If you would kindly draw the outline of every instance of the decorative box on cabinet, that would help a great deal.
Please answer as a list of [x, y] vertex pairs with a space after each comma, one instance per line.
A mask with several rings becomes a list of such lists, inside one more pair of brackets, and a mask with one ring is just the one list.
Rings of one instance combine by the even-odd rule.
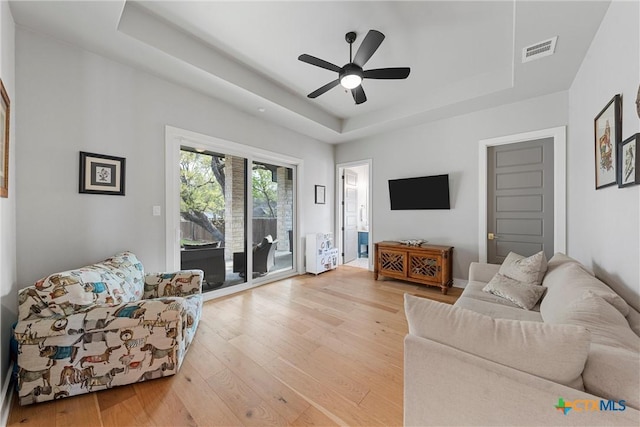
[[374, 279], [377, 280], [379, 275], [418, 283], [430, 286], [437, 286], [441, 288], [442, 293], [446, 295], [453, 282], [452, 269], [453, 247], [449, 246], [432, 245], [424, 244], [417, 246], [411, 246], [392, 241], [384, 241], [375, 244], [375, 256]]
[[318, 274], [328, 270], [335, 269], [337, 266], [338, 254], [338, 249], [333, 246], [333, 233], [316, 233], [306, 235], [306, 271], [309, 273]]

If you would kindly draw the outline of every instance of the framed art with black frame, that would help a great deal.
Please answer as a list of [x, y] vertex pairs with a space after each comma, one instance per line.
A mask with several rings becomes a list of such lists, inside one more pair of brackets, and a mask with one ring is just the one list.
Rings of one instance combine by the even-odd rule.
[[80, 153], [79, 193], [113, 195], [125, 195], [125, 158], [85, 152]]
[[595, 151], [595, 190], [608, 186], [616, 184], [617, 180], [616, 171], [616, 149], [617, 145], [621, 140], [621, 130], [622, 126], [621, 111], [621, 96], [617, 93], [596, 117], [594, 121]]
[[315, 204], [325, 204], [325, 190], [326, 190], [325, 186], [321, 185], [315, 185]]
[[617, 176], [618, 187], [625, 187], [640, 184], [640, 159], [638, 156], [637, 151], [640, 144], [640, 133], [636, 133], [636, 134], [617, 144], [617, 155], [618, 163], [617, 167], [618, 171], [618, 178]]

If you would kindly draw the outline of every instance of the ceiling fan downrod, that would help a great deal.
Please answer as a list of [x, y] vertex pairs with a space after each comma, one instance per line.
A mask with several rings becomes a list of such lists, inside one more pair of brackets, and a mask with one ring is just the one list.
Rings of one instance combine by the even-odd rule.
[[349, 59], [349, 63], [353, 63], [352, 50], [352, 46], [358, 35], [354, 32], [349, 32], [345, 34], [345, 39], [349, 44], [350, 52]]

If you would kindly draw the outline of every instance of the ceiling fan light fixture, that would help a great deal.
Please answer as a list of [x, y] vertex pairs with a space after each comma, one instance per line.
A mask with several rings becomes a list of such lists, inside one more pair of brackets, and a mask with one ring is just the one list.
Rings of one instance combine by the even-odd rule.
[[349, 89], [353, 89], [358, 87], [361, 83], [363, 79], [363, 73], [362, 69], [353, 63], [349, 63], [344, 66], [339, 73], [339, 77], [340, 83], [344, 88]]
[[362, 80], [362, 77], [356, 74], [349, 74], [342, 76], [340, 80], [340, 83], [344, 88], [349, 89], [353, 89], [357, 87], [361, 84]]

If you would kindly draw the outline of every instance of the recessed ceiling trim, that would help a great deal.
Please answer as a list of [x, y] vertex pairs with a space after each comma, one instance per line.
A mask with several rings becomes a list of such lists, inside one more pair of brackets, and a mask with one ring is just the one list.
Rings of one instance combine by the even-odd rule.
[[162, 18], [157, 16], [140, 5], [127, 1], [118, 24], [118, 31], [165, 53], [171, 57], [189, 64], [206, 72], [212, 76], [262, 98], [266, 101], [280, 106], [298, 115], [308, 119], [334, 132], [340, 132], [342, 125], [342, 120], [328, 113], [287, 90], [278, 84], [232, 59], [200, 40], [181, 31]]

